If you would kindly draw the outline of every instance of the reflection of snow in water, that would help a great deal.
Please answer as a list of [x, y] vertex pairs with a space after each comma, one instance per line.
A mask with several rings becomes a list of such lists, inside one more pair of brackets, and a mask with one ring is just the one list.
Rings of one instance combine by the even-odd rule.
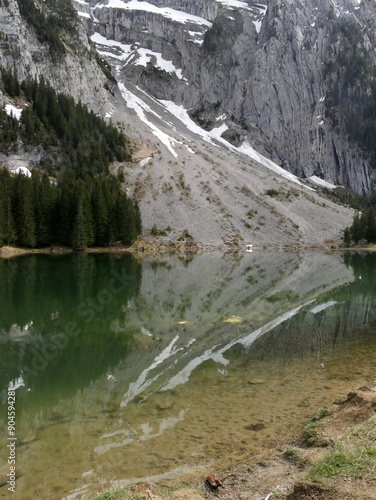
[[8, 391], [13, 391], [19, 388], [20, 387], [25, 386], [25, 384], [22, 376], [20, 376], [20, 377], [9, 382], [8, 387]]
[[73, 500], [79, 497], [82, 498], [81, 494], [82, 495], [88, 491], [89, 485], [84, 485], [81, 487], [77, 488], [72, 491], [71, 492], [68, 496], [64, 497], [64, 500]]
[[310, 308], [310, 312], [313, 314], [316, 314], [338, 303], [337, 302], [333, 300], [316, 306], [311, 309]]
[[[311, 300], [303, 305], [293, 309], [279, 316], [243, 338], [233, 340], [220, 349], [215, 345], [189, 361], [179, 372], [172, 376], [166, 384], [159, 388], [159, 390], [165, 391], [174, 389], [177, 385], [185, 384], [189, 379], [193, 371], [205, 361], [212, 360], [224, 366], [228, 365], [229, 361], [224, 357], [224, 353], [236, 344], [240, 344], [248, 349], [256, 339], [275, 328], [292, 317], [299, 312], [301, 308], [311, 303]], [[148, 379], [149, 373], [155, 368], [173, 356], [180, 351], [184, 351], [186, 349], [174, 347], [180, 336], [176, 335], [166, 348], [156, 357], [151, 365], [142, 372], [136, 382], [130, 383], [127, 391], [120, 405], [123, 408], [133, 399], [140, 394], [166, 372], [167, 368], [161, 371], [156, 375]], [[191, 340], [187, 346], [191, 345], [193, 341]]]
[[28, 340], [33, 330], [31, 328], [33, 325], [33, 321], [31, 321], [24, 326], [20, 326], [16, 324], [12, 325], [8, 333], [2, 330], [0, 337], [0, 344], [5, 344], [10, 341], [13, 342], [20, 342], [24, 340]]
[[181, 384], [187, 383], [193, 370], [205, 361], [211, 359], [225, 366], [230, 362], [222, 356], [223, 354], [236, 344], [241, 344], [248, 349], [254, 341], [264, 334], [273, 329], [292, 317], [299, 312], [301, 308], [311, 303], [313, 301], [310, 301], [305, 304], [285, 313], [266, 324], [245, 337], [240, 339], [235, 339], [216, 352], [215, 353], [216, 346], [204, 352], [202, 355], [195, 358], [188, 363], [181, 371], [171, 378], [169, 382], [162, 387], [162, 390], [170, 390]]
[[[170, 390], [174, 388], [178, 385], [186, 383], [189, 379], [194, 369], [207, 360], [212, 360], [224, 366], [228, 365], [229, 361], [222, 355], [236, 344], [240, 344], [247, 348], [258, 338], [294, 316], [305, 306], [313, 302], [310, 301], [305, 304], [289, 311], [281, 315], [243, 338], [233, 340], [218, 350], [218, 345], [206, 350], [206, 351], [188, 362], [185, 367], [175, 375], [171, 377], [168, 383], [163, 386], [161, 390]], [[137, 430], [130, 427], [127, 429], [121, 429], [112, 433], [103, 435], [101, 441], [118, 437], [120, 440], [98, 445], [94, 450], [97, 455], [101, 455], [112, 449], [133, 444], [137, 441], [144, 441], [156, 438], [160, 436], [168, 429], [173, 428], [176, 424], [184, 419], [185, 410], [181, 410], [176, 416], [170, 416], [158, 422], [156, 430], [149, 422], [140, 423]], [[179, 338], [178, 334], [173, 339], [154, 360], [152, 364], [146, 369], [141, 374], [136, 382], [130, 384], [127, 393], [126, 393], [120, 406], [124, 408], [134, 397], [138, 395], [162, 375], [167, 370], [162, 370], [159, 374], [147, 380], [149, 373], [154, 369], [183, 349], [174, 347]], [[225, 374], [225, 369], [221, 371]]]
[[[243, 338], [234, 339], [221, 348], [217, 344], [192, 359], [177, 373], [170, 378], [159, 390], [165, 391], [174, 389], [178, 385], [185, 384], [189, 379], [193, 371], [205, 361], [212, 360], [225, 367], [230, 362], [224, 357], [224, 353], [237, 344], [241, 344], [246, 348], [250, 347], [256, 339], [275, 328], [295, 315], [305, 306], [313, 301], [308, 302], [281, 315]], [[167, 346], [154, 360], [151, 365], [142, 372], [136, 382], [131, 383], [121, 403], [120, 407], [124, 408], [128, 403], [147, 388], [165, 373], [168, 368], [162, 370], [157, 374], [148, 379], [149, 373], [155, 368], [173, 356], [180, 351], [185, 351], [185, 349], [174, 347], [180, 336], [176, 335], [172, 341]], [[186, 347], [190, 346], [193, 341], [192, 339]]]
[[123, 399], [120, 406], [123, 408], [136, 396], [139, 394], [149, 386], [156, 380], [161, 376], [162, 372], [153, 377], [146, 381], [148, 375], [153, 369], [159, 365], [164, 361], [183, 349], [174, 349], [175, 344], [179, 338], [178, 334], [174, 338], [162, 352], [155, 358], [153, 363], [141, 373], [137, 381], [133, 383], [129, 384], [129, 388]]
[[206, 469], [210, 464], [209, 462], [205, 462], [194, 466], [183, 465], [170, 470], [164, 473], [160, 474], [150, 475], [146, 477], [135, 477], [126, 479], [116, 480], [112, 480], [111, 484], [113, 488], [125, 487], [137, 483], [155, 483], [164, 480], [181, 479], [184, 475], [188, 474], [192, 474], [194, 472], [198, 472], [202, 473], [202, 469]]
[[153, 427], [148, 422], [138, 425], [139, 431], [142, 433], [138, 434], [134, 429], [122, 429], [109, 434], [105, 434], [100, 438], [101, 440], [113, 438], [115, 436], [122, 436], [125, 438], [119, 441], [102, 444], [94, 448], [94, 452], [98, 455], [101, 455], [114, 448], [116, 448], [131, 444], [138, 440], [143, 441], [156, 438], [160, 436], [168, 429], [172, 429], [180, 421], [184, 420], [185, 410], [181, 410], [177, 416], [171, 416], [161, 420], [156, 430], [153, 434]]

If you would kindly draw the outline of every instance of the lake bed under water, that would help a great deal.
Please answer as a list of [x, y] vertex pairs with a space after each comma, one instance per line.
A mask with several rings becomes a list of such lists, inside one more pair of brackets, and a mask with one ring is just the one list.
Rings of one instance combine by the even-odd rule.
[[[209, 474], [245, 463], [299, 432], [317, 408], [332, 402], [336, 397], [375, 378], [376, 355], [376, 255], [254, 252], [239, 256], [213, 254], [190, 257], [166, 256], [138, 261], [127, 255], [30, 255], [0, 261], [1, 429], [7, 429], [6, 407], [7, 389], [16, 389], [16, 464], [18, 475], [15, 494], [9, 492], [5, 483], [0, 489], [0, 498], [30, 499], [95, 498], [95, 493], [107, 487], [161, 479], [165, 481], [200, 480]], [[4, 433], [0, 464], [2, 473], [7, 470], [8, 452]]]

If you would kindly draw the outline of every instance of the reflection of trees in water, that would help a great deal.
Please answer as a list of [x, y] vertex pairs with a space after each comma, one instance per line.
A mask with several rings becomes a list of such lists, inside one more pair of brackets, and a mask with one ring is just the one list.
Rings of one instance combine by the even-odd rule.
[[[361, 280], [366, 283], [367, 287], [371, 290], [376, 291], [376, 253], [346, 253], [344, 256], [344, 262], [347, 267], [352, 267], [354, 274], [355, 280]], [[362, 289], [364, 284], [359, 284]]]
[[[375, 278], [376, 270], [376, 254], [346, 254], [344, 258], [346, 265], [353, 267], [355, 280], [321, 296], [318, 302], [320, 304], [335, 302], [322, 311], [313, 313], [314, 304], [305, 308], [293, 317], [257, 340], [246, 354], [247, 359], [264, 359], [302, 357], [310, 356], [312, 352], [318, 353], [335, 349], [355, 340], [373, 336], [374, 326], [376, 322], [376, 282]], [[236, 355], [240, 356], [245, 354], [239, 345]]]
[[[130, 256], [115, 256], [110, 254], [96, 255], [81, 254], [60, 256], [32, 255], [5, 260], [0, 258], [0, 302], [1, 306], [0, 329], [9, 330], [13, 324], [26, 325], [32, 321], [36, 330], [51, 326], [59, 318], [62, 325], [66, 319], [70, 321], [77, 313], [78, 305], [93, 301], [93, 307], [107, 319], [115, 313], [115, 318], [121, 309], [121, 305], [137, 295], [140, 290], [142, 266]], [[111, 301], [104, 292], [100, 298], [105, 306], [102, 311], [100, 305], [94, 306], [100, 290], [111, 290], [116, 279], [116, 273], [126, 276], [126, 284], [120, 293], [111, 293]], [[83, 312], [85, 307], [81, 307], [81, 315], [85, 319]], [[99, 316], [97, 320], [102, 321]]]
[[[118, 335], [111, 330], [111, 324], [116, 319], [125, 317], [127, 303], [138, 295], [141, 286], [142, 266], [130, 256], [119, 256], [107, 254], [93, 256], [84, 254], [63, 256], [32, 255], [9, 260], [0, 260], [0, 302], [1, 306], [0, 327], [2, 361], [0, 369], [0, 381], [3, 385], [23, 374], [31, 385], [38, 380], [38, 386], [61, 386], [62, 378], [66, 387], [81, 386], [96, 378], [111, 366], [115, 366], [126, 353], [124, 333]], [[68, 323], [75, 324], [79, 335], [68, 337], [65, 333]], [[62, 348], [52, 349], [51, 345], [57, 335], [61, 335]]]
[[[160, 263], [137, 262], [129, 256], [83, 254], [63, 256], [32, 255], [10, 260], [0, 260], [0, 337], [2, 356], [0, 368], [0, 382], [4, 386], [11, 380], [25, 374], [33, 364], [36, 354], [56, 334], [64, 331], [68, 322], [77, 324], [80, 332], [27, 382], [41, 396], [53, 387], [71, 391], [85, 386], [123, 361], [140, 358], [140, 367], [152, 362], [175, 336], [180, 335], [175, 348], [187, 349], [187, 354], [176, 367], [177, 372], [186, 363], [217, 345], [217, 350], [228, 344], [225, 358], [247, 363], [253, 360], [308, 358], [310, 354], [323, 352], [365, 335], [358, 326], [369, 323], [376, 315], [373, 274], [375, 256], [347, 255], [345, 264], [354, 270], [355, 281], [351, 283], [352, 275], [340, 262], [340, 257], [334, 259], [326, 257], [324, 273], [322, 256], [309, 256], [306, 261], [289, 254], [276, 257], [262, 254], [244, 262], [200, 256], [190, 262], [171, 260]], [[256, 340], [248, 350], [233, 342], [237, 338], [245, 337], [262, 326], [318, 295], [319, 291], [332, 286], [336, 288], [319, 296], [318, 302], [306, 307]], [[141, 352], [129, 353], [135, 346], [128, 341], [136, 330], [144, 331], [159, 335]], [[13, 325], [23, 327], [29, 324], [30, 329], [21, 341], [9, 341], [9, 333]], [[315, 314], [311, 310], [315, 305], [336, 300], [336, 304]], [[242, 322], [233, 325], [223, 321], [234, 315], [241, 316]]]

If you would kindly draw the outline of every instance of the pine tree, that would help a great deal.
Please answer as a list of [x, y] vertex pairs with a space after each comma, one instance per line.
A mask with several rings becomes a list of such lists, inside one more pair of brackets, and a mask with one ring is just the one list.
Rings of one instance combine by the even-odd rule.
[[26, 139], [30, 141], [34, 138], [35, 134], [35, 129], [33, 113], [31, 109], [27, 107], [22, 111], [21, 120], [22, 125], [23, 123]]
[[134, 204], [135, 217], [136, 227], [136, 236], [139, 236], [142, 232], [142, 222], [141, 213], [139, 205], [137, 201], [135, 201]]
[[3, 244], [11, 245], [16, 239], [16, 232], [15, 228], [11, 200], [12, 202], [13, 184], [13, 180], [9, 173], [7, 169], [4, 168], [0, 170], [0, 194], [1, 216], [1, 221], [0, 221], [2, 237]]
[[76, 181], [76, 213], [74, 221], [72, 236], [72, 247], [76, 250], [83, 250], [93, 245], [95, 239], [95, 235], [92, 212], [90, 200], [91, 188], [91, 180], [88, 176], [85, 180], [80, 180]]
[[54, 193], [56, 190], [51, 185], [47, 175], [45, 173], [42, 177], [34, 171], [32, 176], [35, 207], [36, 229], [37, 246], [47, 246], [52, 244], [53, 240], [51, 232], [55, 206]]
[[359, 216], [359, 213], [356, 213], [353, 220], [352, 226], [350, 227], [351, 237], [352, 240], [357, 243], [361, 240], [365, 238], [366, 228], [366, 224], [365, 219], [363, 214]]
[[17, 242], [19, 245], [32, 248], [36, 246], [37, 243], [36, 234], [35, 209], [33, 192], [31, 179], [27, 178], [22, 174], [18, 174], [16, 178], [17, 182], [15, 188], [16, 195], [15, 197], [16, 223], [18, 230], [18, 235]]
[[125, 244], [130, 244], [136, 239], [137, 235], [137, 228], [135, 212], [132, 202], [123, 194], [119, 197], [118, 204], [118, 212], [119, 234], [119, 239]]
[[350, 227], [346, 227], [343, 232], [343, 239], [345, 247], [349, 247], [351, 243], [351, 234]]
[[366, 226], [365, 236], [366, 240], [370, 243], [375, 243], [376, 241], [376, 221], [375, 212], [372, 206], [371, 206], [366, 210], [365, 214]]
[[103, 191], [103, 181], [96, 179], [91, 199], [92, 209], [93, 223], [95, 235], [95, 242], [94, 242], [96, 246], [106, 246], [110, 244], [111, 237], [110, 233], [109, 214], [109, 207], [106, 201]]
[[70, 245], [77, 250], [82, 250], [93, 245], [108, 246], [116, 239], [128, 244], [132, 243], [140, 232], [142, 227], [140, 210], [137, 203], [129, 200], [121, 188], [121, 184], [115, 176], [103, 176], [95, 177], [87, 175], [80, 179], [75, 178], [73, 172], [65, 171], [56, 185], [51, 183], [46, 173], [42, 175], [35, 169], [30, 178], [20, 174], [12, 177], [7, 169], [0, 169], [0, 245], [15, 243], [25, 247], [45, 246], [55, 243]]
[[3, 247], [4, 241], [3, 236], [4, 218], [4, 209], [3, 204], [1, 198], [0, 201], [0, 248]]
[[3, 238], [4, 243], [8, 245], [14, 243], [17, 239], [17, 234], [15, 226], [14, 219], [12, 211], [10, 199], [8, 199], [5, 206], [4, 215]]
[[81, 251], [85, 250], [88, 246], [88, 230], [85, 215], [84, 204], [83, 200], [80, 200], [78, 206], [77, 212], [74, 223], [72, 238], [72, 245], [73, 249], [77, 251]]

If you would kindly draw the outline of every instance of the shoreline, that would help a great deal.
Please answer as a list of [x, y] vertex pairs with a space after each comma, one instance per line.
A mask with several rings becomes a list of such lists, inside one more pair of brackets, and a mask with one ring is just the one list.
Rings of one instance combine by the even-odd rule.
[[[5, 245], [0, 248], [0, 257], [5, 259], [30, 254], [43, 254], [56, 255], [77, 254], [84, 253], [88, 254], [105, 253], [111, 253], [118, 254], [127, 253], [139, 258], [169, 254], [198, 254], [204, 252], [209, 253], [221, 251], [224, 253], [238, 253], [242, 252], [246, 253], [250, 252], [246, 247], [233, 246], [233, 247], [224, 246], [202, 245], [191, 242], [163, 241], [157, 238], [150, 240], [137, 240], [133, 245], [122, 245], [107, 247], [91, 247], [79, 252], [70, 247], [56, 246], [45, 248], [24, 248]], [[268, 246], [252, 247], [252, 251], [305, 251], [346, 252], [350, 251], [359, 252], [372, 252], [376, 251], [376, 245], [347, 247], [328, 245], [323, 243], [310, 246]]]
[[[3, 246], [0, 250], [0, 258], [7, 259], [24, 255], [39, 254], [49, 255], [88, 254], [110, 253], [117, 254], [130, 254], [137, 258], [156, 257], [169, 254], [173, 255], [180, 254], [194, 254], [220, 252], [237, 254], [250, 252], [245, 248], [237, 246], [231, 247], [215, 247], [211, 245], [207, 245], [187, 244], [183, 243], [178, 246], [174, 243], [173, 244], [157, 241], [143, 241], [128, 246], [96, 247], [88, 248], [81, 252], [76, 252], [73, 248], [60, 246], [45, 248], [25, 248], [9, 246]], [[363, 246], [359, 247], [342, 247], [338, 246], [334, 247], [323, 244], [322, 245], [306, 246], [271, 246], [253, 247], [251, 251], [268, 252], [272, 251], [283, 252], [317, 251], [332, 252], [376, 252], [376, 245]]]
[[[376, 500], [376, 491], [374, 487], [376, 478], [376, 380], [355, 390], [350, 388], [350, 392], [341, 395], [327, 407], [318, 408], [299, 435], [283, 441], [262, 455], [253, 457], [252, 461], [242, 464], [230, 470], [215, 471], [218, 476], [203, 477], [200, 483], [187, 481], [179, 482], [175, 486], [157, 482], [141, 483], [122, 487], [114, 482], [112, 489], [97, 494], [93, 499], [98, 500], [128, 500], [135, 497], [144, 500], [209, 500], [215, 497], [226, 500]], [[207, 482], [212, 479], [218, 480], [220, 484], [213, 487]]]

